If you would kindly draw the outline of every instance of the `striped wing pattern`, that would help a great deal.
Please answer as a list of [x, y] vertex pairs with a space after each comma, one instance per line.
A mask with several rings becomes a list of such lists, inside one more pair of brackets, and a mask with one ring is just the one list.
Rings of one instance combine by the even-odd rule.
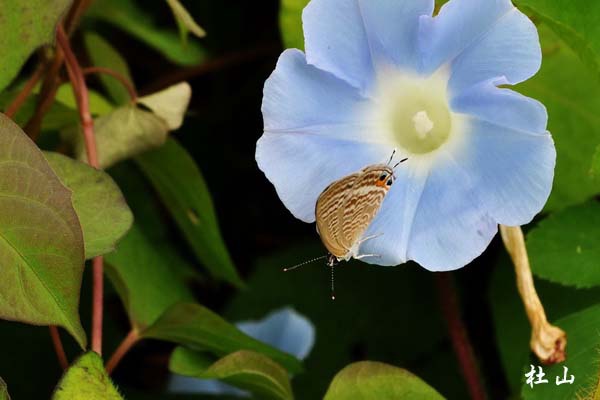
[[356, 173], [347, 176], [331, 184], [323, 191], [318, 200], [316, 206], [316, 215], [317, 229], [321, 237], [322, 242], [330, 253], [338, 257], [342, 257], [347, 253], [348, 249], [341, 244], [342, 239], [341, 232], [341, 221], [339, 218], [339, 211], [344, 201], [350, 194], [361, 173]]
[[342, 239], [341, 244], [348, 250], [352, 248], [357, 241], [361, 239], [380, 207], [387, 192], [385, 188], [374, 185], [381, 171], [365, 171], [359, 178], [350, 194], [345, 199], [342, 205], [338, 211], [341, 224]]
[[380, 207], [387, 192], [388, 188], [384, 186], [376, 186], [376, 182], [382, 172], [382, 166], [369, 166], [357, 173], [349, 175], [329, 185], [322, 193], [317, 201], [316, 210], [317, 229], [325, 246], [330, 253], [337, 257], [344, 258], [361, 238]]

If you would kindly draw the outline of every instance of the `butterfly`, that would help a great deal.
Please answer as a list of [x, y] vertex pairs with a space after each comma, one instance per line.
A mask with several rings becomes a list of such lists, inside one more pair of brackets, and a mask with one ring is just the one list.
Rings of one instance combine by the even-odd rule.
[[380, 208], [385, 197], [394, 183], [394, 169], [401, 163], [408, 159], [403, 159], [392, 167], [390, 164], [394, 156], [395, 150], [387, 164], [378, 164], [366, 166], [357, 172], [346, 176], [329, 184], [320, 194], [315, 206], [316, 226], [323, 244], [328, 251], [326, 255], [283, 270], [288, 271], [306, 264], [323, 258], [327, 259], [326, 265], [331, 268], [332, 276], [332, 299], [334, 299], [334, 267], [342, 261], [347, 261], [352, 258], [361, 259], [368, 257], [380, 257], [376, 254], [359, 254], [361, 244], [380, 235], [363, 236]]

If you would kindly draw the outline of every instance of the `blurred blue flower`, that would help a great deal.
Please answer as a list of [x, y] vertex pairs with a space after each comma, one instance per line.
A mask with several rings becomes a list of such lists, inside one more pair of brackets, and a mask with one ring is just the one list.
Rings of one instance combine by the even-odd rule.
[[365, 261], [394, 266], [412, 259], [430, 270], [449, 270], [462, 267], [483, 252], [495, 234], [499, 223], [512, 226], [526, 224], [543, 208], [551, 190], [556, 156], [553, 141], [547, 129], [547, 112], [541, 103], [499, 86], [517, 84], [537, 73], [541, 63], [541, 50], [535, 25], [508, 0], [451, 0], [433, 17], [434, 0], [312, 0], [303, 12], [306, 54], [298, 50], [287, 50], [281, 55], [274, 72], [265, 84], [263, 101], [264, 133], [257, 143], [256, 158], [258, 165], [275, 187], [280, 198], [293, 215], [306, 222], [314, 221], [316, 199], [327, 185], [370, 164], [385, 163], [394, 149], [409, 160], [396, 170], [397, 179], [365, 235], [380, 235], [361, 246], [360, 253], [382, 255]]
[[[301, 360], [307, 357], [313, 347], [315, 339], [315, 329], [312, 323], [305, 317], [294, 310], [286, 307], [272, 312], [259, 321], [243, 321], [236, 324], [239, 329], [248, 335], [292, 355]], [[249, 393], [216, 380], [209, 380], [199, 379], [173, 374], [169, 383], [169, 391], [175, 393], [227, 394], [242, 397], [250, 397]]]

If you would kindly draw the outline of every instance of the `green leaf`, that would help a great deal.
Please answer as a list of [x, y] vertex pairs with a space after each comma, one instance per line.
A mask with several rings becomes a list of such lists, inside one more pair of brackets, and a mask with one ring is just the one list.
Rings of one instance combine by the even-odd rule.
[[[136, 105], [130, 104], [118, 108], [108, 114], [94, 120], [96, 142], [98, 150], [100, 168], [106, 169], [118, 162], [127, 159], [145, 151], [161, 146], [167, 138], [168, 128], [165, 121], [150, 112], [139, 109]], [[68, 139], [75, 143], [75, 152], [78, 159], [83, 161], [87, 160], [85, 146], [80, 128], [64, 131]]]
[[93, 352], [88, 352], [80, 357], [76, 362], [71, 365], [62, 378], [55, 390], [51, 400], [120, 400], [124, 399], [118, 393], [105, 370], [102, 359], [99, 355]]
[[302, 26], [302, 12], [304, 8], [309, 2], [309, 0], [282, 0], [281, 3], [279, 17], [279, 23], [284, 47], [291, 48], [304, 49], [304, 38]]
[[[531, 327], [525, 313], [524, 307], [516, 287], [514, 269], [507, 254], [503, 254], [494, 267], [490, 295], [499, 354], [509, 384], [514, 393], [520, 392], [525, 371], [523, 368], [530, 358], [529, 342], [531, 334]], [[576, 289], [549, 282], [541, 279], [535, 279], [535, 286], [547, 314], [548, 320], [556, 324], [556, 320], [597, 303], [600, 296], [600, 288], [588, 289]], [[568, 336], [567, 353], [567, 366], [569, 363], [569, 356], [571, 352], [571, 338]]]
[[187, 110], [191, 97], [192, 91], [190, 86], [187, 82], [183, 82], [171, 86], [158, 92], [139, 98], [137, 102], [147, 107], [156, 115], [165, 121], [170, 130], [175, 130], [180, 128], [183, 122], [184, 115]]
[[335, 376], [323, 400], [381, 400], [386, 399], [425, 400], [444, 399], [441, 395], [417, 376], [404, 369], [382, 363], [369, 361], [363, 361], [348, 365]]
[[81, 227], [71, 201], [71, 192], [60, 181], [48, 164], [42, 153], [18, 126], [4, 115], [0, 113], [0, 318], [19, 321], [37, 325], [60, 325], [73, 335], [82, 348], [86, 346], [86, 336], [79, 319], [78, 306], [84, 260], [84, 245]]
[[260, 399], [292, 400], [293, 396], [287, 371], [269, 358], [261, 354], [251, 351], [243, 350], [232, 353], [222, 358], [211, 365], [202, 354], [180, 346], [176, 348], [171, 357], [169, 365], [170, 370], [175, 373], [202, 379], [218, 379], [232, 385], [252, 392]]
[[[544, 400], [596, 399], [600, 398], [600, 334], [600, 303], [559, 320], [555, 323], [566, 331], [568, 339], [568, 356], [566, 362], [550, 366], [543, 366], [543, 372], [547, 375], [543, 378], [548, 379], [549, 383], [530, 386], [525, 383], [525, 375], [521, 376], [523, 384], [521, 393], [524, 400]], [[563, 367], [568, 367], [567, 379], [574, 374], [575, 379], [573, 384], [556, 385], [556, 377], [563, 379], [565, 374]], [[534, 365], [537, 373], [537, 364], [533, 360], [522, 369], [527, 372], [531, 369], [530, 365]]]
[[[114, 108], [102, 95], [92, 89], [88, 90], [90, 111], [93, 116], [100, 116], [110, 113]], [[79, 118], [78, 108], [71, 84], [69, 83], [65, 83], [58, 88], [56, 95], [55, 100], [75, 111], [78, 118]], [[44, 121], [49, 117], [46, 114]], [[63, 123], [63, 128], [65, 124]]]
[[600, 177], [600, 145], [598, 146], [597, 146], [592, 159], [592, 164], [590, 170], [590, 175], [591, 175], [595, 178]]
[[115, 248], [116, 243], [123, 237], [130, 228], [133, 222], [133, 216], [119, 188], [107, 173], [97, 170], [83, 163], [57, 153], [46, 152], [45, 156], [50, 165], [63, 184], [73, 192], [72, 202], [82, 227], [84, 239], [86, 260], [97, 256], [112, 252]]
[[[52, 103], [50, 110], [46, 114], [42, 122], [42, 131], [53, 130], [62, 130], [79, 122], [79, 114], [74, 108], [68, 106], [58, 99]], [[39, 96], [36, 94], [31, 94], [26, 100], [13, 118], [14, 121], [20, 126], [24, 126], [34, 113]], [[0, 108], [5, 109], [13, 100], [18, 94], [20, 90], [9, 90], [0, 94]]]
[[554, 139], [557, 151], [557, 162], [555, 173], [554, 186], [546, 207], [547, 210], [555, 210], [584, 201], [600, 191], [600, 177], [596, 178], [589, 174], [590, 164], [596, 146], [600, 141], [600, 116], [597, 111], [600, 107], [600, 84], [569, 48], [545, 27], [541, 26], [540, 35], [545, 55], [541, 70], [536, 76], [517, 87], [518, 91], [542, 102], [548, 108], [549, 120], [548, 128]]
[[3, 379], [0, 376], [0, 400], [11, 400], [9, 395], [7, 386]]
[[138, 164], [155, 188], [162, 200], [184, 234], [187, 241], [198, 258], [214, 276], [222, 278], [240, 287], [242, 282], [234, 266], [220, 233], [216, 216], [210, 195], [202, 175], [194, 161], [184, 148], [179, 145], [175, 140], [168, 140], [165, 145], [154, 151], [146, 153], [136, 158]]
[[96, 0], [89, 9], [86, 16], [98, 19], [115, 26], [131, 35], [158, 51], [170, 60], [176, 63], [186, 65], [199, 64], [208, 59], [208, 53], [200, 44], [194, 41], [187, 43], [182, 43], [179, 37], [175, 32], [159, 28], [154, 22], [151, 16], [138, 7], [132, 0]]
[[[118, 52], [111, 44], [99, 35], [92, 32], [84, 33], [84, 41], [87, 52], [94, 66], [99, 67], [108, 68], [118, 73], [129, 81], [133, 86], [133, 81], [127, 63]], [[104, 74], [99, 74], [100, 81], [112, 100], [117, 104], [127, 104], [131, 99], [128, 91], [121, 82], [112, 76]]]
[[190, 32], [196, 36], [201, 38], [207, 35], [203, 28], [198, 25], [194, 19], [185, 8], [178, 0], [166, 0], [172, 11], [176, 19], [179, 29], [181, 38], [184, 44], [187, 44], [187, 37]]
[[2, 61], [0, 65], [0, 90], [4, 89], [15, 77], [27, 59], [33, 51], [44, 44], [52, 42], [57, 24], [61, 17], [68, 9], [71, 4], [71, 0], [31, 0], [25, 2], [21, 0], [5, 0], [0, 3], [2, 11], [2, 20], [0, 24], [0, 54], [2, 54]]
[[151, 325], [170, 307], [177, 303], [184, 301], [193, 301], [193, 296], [191, 292], [173, 271], [172, 264], [179, 261], [168, 256], [153, 244], [135, 224], [119, 245], [117, 251], [106, 256], [107, 266], [106, 271], [124, 304], [131, 321], [132, 326], [140, 331]]
[[579, 287], [585, 287], [600, 286], [600, 269], [598, 263], [600, 259], [600, 204], [591, 202], [568, 208], [553, 214], [543, 220], [527, 234], [527, 245], [533, 272], [538, 276], [557, 283]]
[[596, 75], [600, 78], [600, 26], [598, 17], [600, 13], [600, 3], [595, 1], [581, 0], [516, 0], [515, 2], [522, 10], [536, 19], [545, 23], [551, 28], [567, 43], [576, 51], [578, 55]]
[[150, 327], [145, 331], [141, 333], [141, 337], [159, 339], [181, 344], [197, 351], [209, 351], [220, 357], [240, 350], [251, 350], [264, 354], [283, 366], [291, 372], [299, 372], [302, 368], [300, 362], [294, 357], [287, 353], [283, 352], [250, 337], [210, 310], [199, 304], [181, 303], [170, 308]]

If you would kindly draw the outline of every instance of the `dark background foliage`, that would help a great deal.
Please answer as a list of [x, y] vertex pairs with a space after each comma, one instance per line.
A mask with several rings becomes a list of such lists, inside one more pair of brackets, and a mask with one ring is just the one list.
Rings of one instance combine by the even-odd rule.
[[[437, 277], [412, 263], [394, 268], [376, 267], [353, 261], [337, 269], [337, 301], [329, 300], [329, 271], [318, 263], [284, 275], [281, 268], [324, 254], [313, 225], [301, 223], [287, 211], [254, 161], [255, 143], [262, 133], [261, 99], [264, 81], [270, 74], [283, 47], [278, 24], [278, 0], [251, 2], [243, 0], [185, 2], [188, 9], [209, 34], [202, 42], [211, 56], [201, 67], [179, 67], [158, 56], [155, 51], [101, 22], [85, 21], [86, 26], [103, 34], [126, 58], [141, 94], [160, 89], [184, 76], [193, 87], [193, 98], [183, 127], [173, 135], [192, 154], [206, 180], [213, 199], [224, 238], [236, 266], [247, 285], [241, 291], [210, 278], [193, 257], [153, 190], [132, 161], [124, 162], [109, 170], [123, 191], [130, 206], [145, 233], [167, 243], [193, 267], [183, 266], [173, 273], [185, 274], [199, 301], [233, 321], [261, 317], [276, 308], [289, 305], [308, 317], [316, 327], [317, 341], [305, 365], [305, 371], [292, 380], [297, 399], [320, 399], [334, 375], [351, 361], [376, 360], [403, 367], [417, 374], [451, 400], [468, 397], [440, 310], [440, 302], [435, 282]], [[502, 399], [519, 390], [528, 353], [529, 331], [514, 284], [514, 277], [500, 242], [496, 239], [482, 257], [454, 274], [465, 320], [491, 399]], [[0, 375], [9, 383], [13, 399], [47, 399], [60, 375], [46, 327], [32, 327], [0, 320]], [[163, 392], [169, 374], [167, 364], [172, 346], [155, 340], [138, 343], [114, 373], [114, 380], [128, 399], [158, 399], [181, 398]], [[578, 291], [539, 281], [540, 290], [551, 320], [590, 304], [598, 291]], [[105, 352], [112, 352], [129, 328], [128, 319], [113, 288], [108, 283], [106, 295]], [[173, 27], [173, 19], [164, 0], [143, 0], [143, 6], [161, 26]], [[90, 320], [90, 274], [86, 270], [81, 307], [83, 324]], [[72, 339], [64, 336], [69, 356], [74, 357], [78, 351]], [[79, 37], [75, 37], [76, 49], [83, 47]], [[569, 297], [567, 306], [560, 300]]]

